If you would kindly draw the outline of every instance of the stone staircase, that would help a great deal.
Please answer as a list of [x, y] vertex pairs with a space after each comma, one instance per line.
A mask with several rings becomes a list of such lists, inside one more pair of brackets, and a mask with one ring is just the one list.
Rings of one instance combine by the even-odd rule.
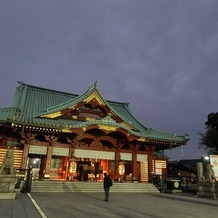
[[[32, 181], [31, 193], [32, 192], [103, 192], [103, 183], [101, 182], [77, 182], [57, 181]], [[152, 184], [150, 183], [119, 183], [114, 182], [112, 187], [110, 188], [110, 192], [117, 192], [136, 193], [159, 193], [158, 189]]]

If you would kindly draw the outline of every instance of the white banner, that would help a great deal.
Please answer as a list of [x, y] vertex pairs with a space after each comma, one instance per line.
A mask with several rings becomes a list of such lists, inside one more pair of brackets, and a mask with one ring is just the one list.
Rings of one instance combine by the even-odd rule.
[[139, 154], [137, 154], [137, 161], [147, 161], [147, 155]]
[[52, 153], [52, 155], [59, 156], [69, 156], [69, 148], [62, 148], [54, 147]]
[[29, 154], [35, 154], [46, 155], [47, 153], [47, 147], [45, 146], [40, 146], [30, 145], [29, 150]]
[[74, 154], [76, 157], [80, 158], [84, 158], [101, 159], [114, 160], [115, 158], [115, 153], [113, 152], [99, 151], [91, 150], [75, 149]]
[[132, 154], [130, 153], [120, 153], [120, 156], [121, 160], [132, 161]]

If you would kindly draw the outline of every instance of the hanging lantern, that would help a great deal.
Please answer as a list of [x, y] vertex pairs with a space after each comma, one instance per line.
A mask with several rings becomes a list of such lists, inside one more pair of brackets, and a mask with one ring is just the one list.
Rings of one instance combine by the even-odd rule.
[[126, 162], [122, 160], [121, 160], [119, 161], [118, 162], [118, 172], [120, 176], [123, 176], [125, 173], [125, 166]]
[[121, 163], [118, 167], [118, 169], [119, 175], [123, 176], [125, 173], [125, 166], [122, 164]]
[[76, 173], [77, 165], [78, 164], [74, 161], [70, 162], [70, 165], [69, 170], [71, 174], [74, 173]]

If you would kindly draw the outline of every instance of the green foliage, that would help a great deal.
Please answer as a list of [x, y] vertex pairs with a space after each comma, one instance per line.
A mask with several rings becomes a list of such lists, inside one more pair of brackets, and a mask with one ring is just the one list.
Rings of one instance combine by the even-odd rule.
[[218, 154], [218, 113], [211, 113], [208, 115], [208, 119], [206, 123], [205, 121], [206, 128], [206, 132], [204, 133], [199, 133], [199, 134], [201, 137], [200, 141], [200, 145], [205, 147], [209, 154]]

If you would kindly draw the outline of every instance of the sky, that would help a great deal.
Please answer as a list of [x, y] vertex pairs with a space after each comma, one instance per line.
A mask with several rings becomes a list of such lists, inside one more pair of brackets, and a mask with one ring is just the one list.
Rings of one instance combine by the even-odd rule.
[[0, 108], [10, 107], [19, 81], [32, 85], [77, 94], [82, 94], [96, 81], [101, 94], [105, 100], [124, 102], [129, 102], [132, 113], [144, 126], [162, 131], [179, 135], [189, 134], [190, 141], [184, 146], [164, 152], [171, 160], [190, 159], [196, 159], [206, 155], [204, 149], [199, 149], [200, 132], [205, 132], [205, 123], [209, 113], [218, 111], [218, 58], [218, 0], [96, 0], [18, 0], [1, 0], [0, 5], [0, 71], [1, 75], [0, 98]]

